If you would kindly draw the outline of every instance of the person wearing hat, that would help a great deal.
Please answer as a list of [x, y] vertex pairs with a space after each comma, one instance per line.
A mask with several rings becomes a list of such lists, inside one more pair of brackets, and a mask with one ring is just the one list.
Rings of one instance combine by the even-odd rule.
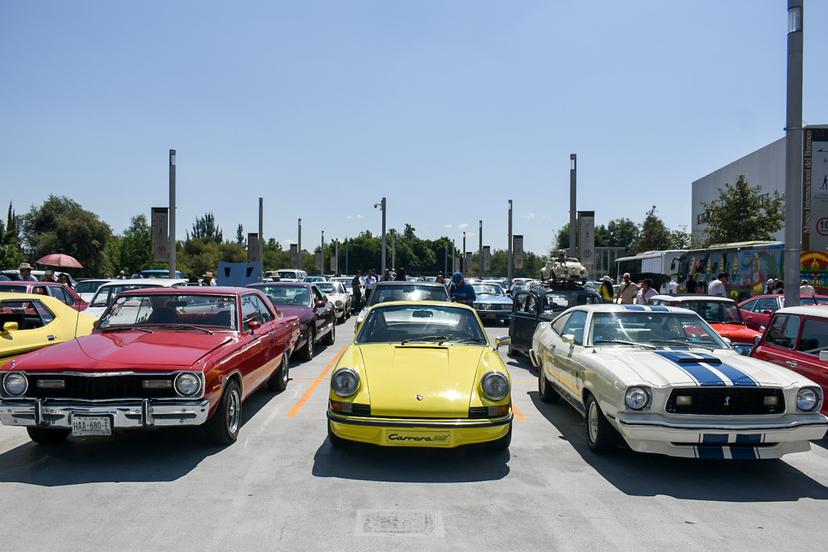
[[44, 273], [42, 281], [47, 282], [56, 282], [56, 281], [53, 270], [47, 269]]
[[800, 291], [800, 296], [811, 296], [815, 295], [815, 288], [809, 284], [808, 280], [803, 279], [801, 282]]
[[117, 279], [122, 280], [127, 279], [126, 275], [124, 270], [120, 270]]
[[632, 281], [629, 273], [624, 273], [617, 300], [621, 304], [633, 304], [636, 296], [639, 290], [638, 286]]
[[601, 284], [599, 289], [603, 300], [606, 303], [610, 303], [614, 302], [615, 297], [611, 278], [609, 275], [605, 275], [601, 280]]
[[203, 279], [203, 285], [208, 286], [216, 286], [217, 284], [212, 271], [209, 271], [204, 274]]
[[37, 279], [31, 272], [32, 269], [30, 263], [22, 262], [18, 268], [21, 281], [34, 281], [34, 282], [38, 281]]
[[476, 294], [473, 287], [470, 284], [466, 283], [461, 272], [455, 272], [452, 276], [451, 283], [448, 290], [450, 298], [457, 302], [471, 306], [476, 299]]

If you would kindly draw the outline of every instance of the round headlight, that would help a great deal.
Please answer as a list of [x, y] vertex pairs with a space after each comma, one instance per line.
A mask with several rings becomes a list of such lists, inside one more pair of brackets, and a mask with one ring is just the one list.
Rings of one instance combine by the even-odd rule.
[[627, 407], [633, 410], [642, 410], [649, 404], [650, 396], [647, 390], [641, 387], [630, 387], [625, 394], [625, 402]]
[[180, 373], [175, 379], [174, 385], [177, 393], [185, 397], [190, 397], [196, 395], [200, 391], [201, 383], [199, 378], [195, 374], [189, 373]]
[[334, 392], [341, 397], [348, 397], [354, 394], [359, 387], [360, 379], [358, 372], [350, 368], [343, 368], [338, 370], [332, 375], [331, 386]]
[[819, 396], [817, 392], [814, 388], [802, 388], [798, 391], [796, 401], [797, 409], [804, 412], [809, 412], [815, 409], [819, 402]]
[[481, 387], [485, 396], [494, 401], [499, 401], [505, 398], [510, 393], [510, 385], [508, 379], [503, 373], [497, 372], [489, 372], [483, 376]]
[[6, 375], [3, 380], [3, 387], [6, 393], [11, 396], [15, 396], [15, 397], [24, 395], [28, 387], [28, 381], [25, 375], [14, 372]]
[[343, 306], [343, 302], [341, 300], [337, 300], [335, 303], [336, 308], [337, 307], [341, 307]]

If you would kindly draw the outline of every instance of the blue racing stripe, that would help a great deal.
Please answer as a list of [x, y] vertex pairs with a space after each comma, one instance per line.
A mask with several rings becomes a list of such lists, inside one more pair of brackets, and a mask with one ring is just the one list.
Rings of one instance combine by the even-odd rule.
[[722, 362], [722, 363], [714, 365], [716, 369], [721, 372], [732, 381], [734, 386], [745, 386], [758, 387], [758, 383], [752, 378], [741, 370], [731, 365]]
[[701, 459], [724, 459], [724, 449], [720, 446], [705, 445], [703, 446], [697, 446], [696, 449], [697, 453], [697, 457]]
[[669, 310], [666, 306], [656, 305], [655, 305], [650, 307], [651, 311], [656, 312], [669, 312]]
[[738, 445], [756, 445], [761, 443], [762, 438], [762, 434], [737, 434], [735, 443]]
[[623, 306], [625, 310], [634, 311], [646, 311], [645, 307], [641, 305], [632, 305], [626, 304], [628, 305], [623, 305]]
[[730, 449], [732, 459], [737, 460], [754, 460], [758, 458], [757, 452], [755, 447], [751, 447], [731, 446]]
[[[695, 357], [686, 353], [674, 351], [656, 351], [657, 354], [670, 361], [697, 380], [701, 386], [724, 386], [725, 382], [717, 375], [706, 367], [702, 366], [699, 362], [704, 362], [703, 358], [695, 360]], [[683, 359], [694, 359], [690, 362]]]
[[702, 443], [705, 445], [724, 445], [728, 443], [728, 434], [702, 434]]

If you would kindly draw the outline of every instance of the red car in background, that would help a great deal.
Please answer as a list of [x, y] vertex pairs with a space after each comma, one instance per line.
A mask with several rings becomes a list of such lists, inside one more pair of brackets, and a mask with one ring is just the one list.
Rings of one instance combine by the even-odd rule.
[[110, 435], [112, 431], [167, 426], [195, 426], [205, 424], [212, 440], [226, 446], [236, 441], [242, 420], [242, 401], [264, 385], [275, 391], [285, 390], [289, 379], [289, 358], [299, 334], [298, 320], [273, 308], [265, 295], [254, 289], [213, 287], [189, 288], [146, 288], [121, 293], [100, 317], [92, 334], [18, 357], [0, 368], [0, 423], [26, 427], [33, 442], [49, 444], [61, 442], [69, 436]]
[[[739, 303], [739, 306], [744, 313], [745, 321], [748, 327], [755, 330], [762, 331], [767, 327], [773, 313], [784, 307], [784, 296], [780, 294], [766, 294], [762, 295], [756, 295]], [[824, 295], [814, 295], [812, 296], [802, 296], [800, 300], [801, 305], [828, 305], [828, 296]]]
[[64, 284], [52, 282], [1, 281], [0, 284], [0, 292], [40, 294], [54, 297], [69, 306], [78, 311], [83, 311], [90, 305], [84, 300], [70, 287]]
[[[779, 309], [773, 316], [759, 343], [752, 353], [752, 357], [774, 363], [799, 373], [820, 385], [824, 398], [828, 390], [828, 308], [813, 306], [802, 306]], [[828, 415], [828, 405], [823, 401], [821, 412]]]

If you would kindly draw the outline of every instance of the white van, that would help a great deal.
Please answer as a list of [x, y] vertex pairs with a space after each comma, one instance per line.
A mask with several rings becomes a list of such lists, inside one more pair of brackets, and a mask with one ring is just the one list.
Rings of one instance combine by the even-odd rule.
[[307, 271], [296, 269], [280, 269], [275, 271], [269, 271], [265, 273], [264, 278], [266, 280], [277, 278], [281, 281], [288, 282], [302, 282], [307, 276]]

